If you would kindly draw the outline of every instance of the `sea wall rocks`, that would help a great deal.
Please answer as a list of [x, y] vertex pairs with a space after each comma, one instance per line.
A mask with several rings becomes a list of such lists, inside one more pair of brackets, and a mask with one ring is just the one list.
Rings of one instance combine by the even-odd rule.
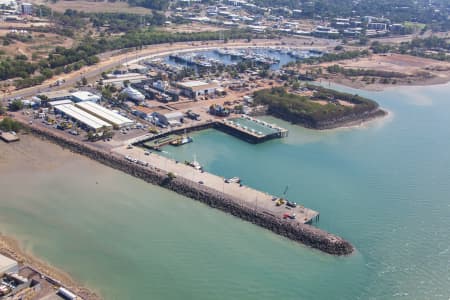
[[259, 210], [245, 206], [239, 199], [227, 194], [225, 194], [205, 186], [181, 177], [170, 179], [164, 170], [148, 167], [144, 167], [134, 164], [115, 154], [104, 151], [83, 142], [72, 139], [50, 129], [40, 128], [24, 124], [31, 133], [55, 143], [74, 152], [82, 154], [103, 164], [118, 170], [120, 170], [150, 183], [158, 185], [171, 190], [185, 196], [202, 202], [212, 207], [220, 209], [242, 219], [253, 223], [270, 230], [278, 234], [311, 247], [333, 255], [349, 255], [354, 251], [354, 247], [350, 243], [343, 239], [318, 228], [306, 224], [302, 224], [282, 219]]

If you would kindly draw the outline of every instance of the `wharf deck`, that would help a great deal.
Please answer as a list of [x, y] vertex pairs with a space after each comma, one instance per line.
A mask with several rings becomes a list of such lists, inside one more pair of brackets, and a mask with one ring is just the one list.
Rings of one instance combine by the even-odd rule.
[[296, 219], [289, 219], [290, 222], [307, 223], [311, 223], [318, 219], [319, 213], [311, 209], [299, 205], [294, 208], [289, 208], [285, 205], [277, 206], [274, 200], [274, 196], [247, 186], [236, 183], [226, 183], [224, 178], [207, 172], [203, 172], [185, 164], [162, 156], [154, 153], [145, 156], [144, 149], [137, 147], [128, 150], [126, 146], [121, 146], [112, 150], [121, 155], [130, 157], [138, 160], [141, 162], [148, 163], [148, 168], [156, 168], [167, 172], [171, 172], [178, 176], [182, 177], [195, 183], [204, 185], [226, 195], [230, 195], [239, 200], [239, 204], [282, 219], [286, 213], [296, 215]]
[[240, 136], [252, 143], [259, 143], [275, 138], [282, 138], [288, 136], [288, 130], [273, 124], [247, 116], [241, 116], [243, 117], [225, 119], [217, 121], [217, 124], [223, 129], [231, 134]]

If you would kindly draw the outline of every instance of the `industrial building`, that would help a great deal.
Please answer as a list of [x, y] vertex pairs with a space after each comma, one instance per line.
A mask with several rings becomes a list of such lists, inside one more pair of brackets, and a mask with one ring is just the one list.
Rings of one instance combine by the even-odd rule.
[[33, 5], [30, 3], [25, 3], [25, 2], [21, 4], [21, 10], [22, 14], [27, 15], [32, 15], [33, 11]]
[[63, 100], [68, 99], [72, 99], [72, 94], [67, 91], [50, 91], [52, 92], [47, 92], [41, 93], [37, 96], [41, 99], [44, 99], [41, 101], [45, 103], [47, 102]]
[[77, 92], [71, 93], [72, 99], [75, 102], [86, 102], [84, 101], [98, 102], [100, 101], [101, 97], [92, 93], [85, 91], [79, 91]]
[[127, 73], [123, 74], [109, 74], [107, 75], [107, 79], [103, 79], [102, 81], [104, 85], [113, 85], [116, 87], [120, 88], [124, 87], [124, 82], [127, 81], [130, 83], [139, 83], [147, 79], [148, 78], [144, 75], [139, 73]]
[[0, 276], [1, 278], [4, 274], [11, 273], [18, 273], [19, 269], [19, 267], [18, 262], [14, 260], [0, 254]]
[[68, 104], [73, 104], [73, 101], [69, 100], [70, 99], [66, 99], [62, 100], [59, 100], [48, 102], [48, 106], [51, 108], [54, 108], [59, 105]]
[[194, 99], [200, 96], [205, 95], [203, 96], [210, 95], [215, 95], [218, 85], [217, 83], [209, 83], [201, 81], [188, 81], [186, 82], [179, 82], [178, 85], [182, 90], [182, 93], [188, 97], [194, 98]]
[[59, 112], [71, 118], [77, 122], [83, 127], [89, 130], [93, 130], [96, 132], [103, 128], [111, 129], [112, 125], [97, 117], [85, 111], [78, 108], [71, 104], [64, 104], [55, 106], [55, 111]]
[[169, 126], [167, 125], [173, 126], [180, 125], [183, 121], [184, 116], [182, 112], [177, 111], [169, 113], [163, 114], [162, 114], [158, 112], [155, 112], [151, 115], [154, 120], [156, 125], [161, 126]]
[[86, 101], [84, 102], [80, 102], [74, 105], [82, 110], [97, 117], [102, 120], [111, 124], [116, 128], [121, 128], [133, 125], [135, 123], [131, 120], [115, 112], [93, 102]]

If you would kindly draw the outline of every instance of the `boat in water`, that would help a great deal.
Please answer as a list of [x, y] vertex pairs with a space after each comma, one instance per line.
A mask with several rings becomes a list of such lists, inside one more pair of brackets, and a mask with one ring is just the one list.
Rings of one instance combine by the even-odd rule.
[[171, 145], [176, 146], [180, 146], [185, 144], [190, 143], [193, 141], [192, 137], [188, 136], [185, 130], [183, 135], [176, 139], [170, 142]]
[[226, 179], [225, 178], [225, 182], [228, 183], [240, 183], [241, 181], [242, 180], [238, 177], [234, 177]]
[[189, 161], [185, 161], [185, 164], [190, 166], [196, 169], [197, 170], [202, 170], [203, 168], [197, 160], [195, 154], [194, 156], [194, 160], [190, 162]]
[[174, 146], [180, 146], [191, 142], [194, 140], [191, 137], [187, 136], [183, 136], [171, 142], [170, 144]]

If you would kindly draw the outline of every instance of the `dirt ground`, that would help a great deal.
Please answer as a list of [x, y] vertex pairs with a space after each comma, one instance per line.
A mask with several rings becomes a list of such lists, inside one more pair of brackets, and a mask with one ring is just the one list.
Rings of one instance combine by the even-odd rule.
[[[395, 78], [395, 85], [429, 85], [450, 82], [450, 62], [446, 62], [407, 55], [395, 54], [380, 55], [372, 55], [368, 57], [342, 61], [325, 63], [313, 66], [325, 68], [336, 64], [342, 67], [352, 69], [359, 69], [396, 72], [409, 76], [404, 79]], [[378, 81], [372, 85], [362, 81], [363, 77], [347, 77], [340, 74], [336, 75], [327, 76], [330, 81], [358, 88], [373, 90], [380, 90], [386, 87], [386, 84], [382, 84]], [[390, 83], [388, 86], [394, 84]]]
[[[74, 44], [74, 40], [70, 38], [61, 36], [53, 33], [28, 32], [26, 35], [30, 35], [31, 34], [33, 38], [31, 42], [24, 43], [16, 40], [11, 44], [7, 46], [2, 46], [1, 49], [8, 55], [13, 56], [17, 54], [22, 54], [26, 55], [30, 60], [32, 53], [36, 53], [41, 57], [47, 56], [49, 52], [57, 46], [62, 46], [68, 48]], [[4, 36], [12, 31], [1, 28], [0, 32], [0, 36]]]
[[163, 27], [164, 30], [171, 32], [185, 32], [187, 33], [194, 32], [215, 31], [226, 30], [226, 29], [216, 26], [204, 24], [197, 23], [194, 23], [190, 24], [179, 24], [181, 25], [174, 24]]
[[55, 3], [49, 1], [43, 0], [32, 0], [29, 2], [36, 4], [42, 4], [50, 7], [56, 11], [63, 12], [67, 9], [71, 9], [81, 11], [93, 13], [100, 12], [119, 12], [141, 14], [150, 14], [152, 10], [141, 7], [131, 7], [125, 2], [118, 1], [114, 2], [98, 1], [88, 1], [84, 0], [70, 1], [61, 0]]
[[[395, 54], [388, 54], [384, 55], [373, 55], [368, 57], [356, 59], [340, 61], [337, 64], [343, 67], [352, 68], [372, 69], [373, 70], [388, 71], [399, 72], [409, 74], [413, 74], [419, 71], [423, 71], [433, 69], [440, 69], [445, 68], [450, 69], [450, 63], [407, 55]], [[336, 64], [336, 62], [327, 63], [322, 65], [326, 67], [330, 65]]]

